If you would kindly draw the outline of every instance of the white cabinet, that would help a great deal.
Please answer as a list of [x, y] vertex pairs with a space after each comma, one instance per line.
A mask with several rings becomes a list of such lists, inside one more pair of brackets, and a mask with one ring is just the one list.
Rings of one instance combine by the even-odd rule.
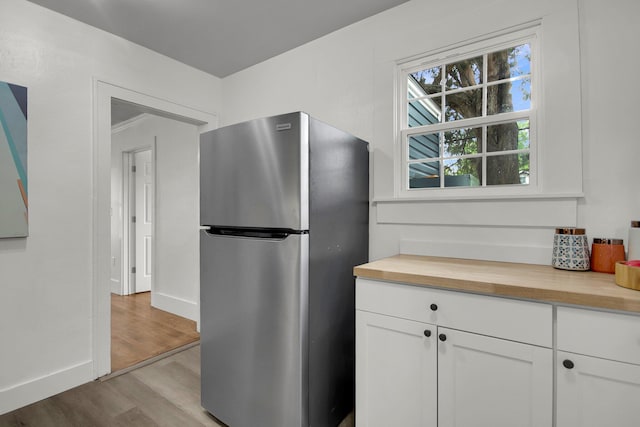
[[437, 377], [436, 368], [437, 346], [435, 326], [399, 318], [362, 311], [356, 311], [356, 339], [357, 353], [356, 374], [358, 391], [356, 395], [357, 419], [357, 426], [379, 427], [400, 426], [436, 426], [437, 418]]
[[438, 427], [484, 426], [499, 427], [530, 426], [550, 427], [552, 422], [552, 349], [438, 327]]
[[627, 427], [640, 427], [640, 366], [618, 362], [587, 356], [563, 352], [558, 352], [557, 401], [557, 427], [600, 427], [604, 426]]
[[557, 366], [557, 427], [599, 427], [603, 426], [630, 427], [640, 427], [640, 320], [638, 316], [566, 307], [557, 307], [558, 349], [556, 362]]
[[477, 426], [510, 427], [516, 426], [549, 427], [552, 423], [552, 309], [551, 305], [362, 279], [358, 278], [356, 289], [356, 426], [361, 427], [387, 426], [420, 427], [455, 427]]

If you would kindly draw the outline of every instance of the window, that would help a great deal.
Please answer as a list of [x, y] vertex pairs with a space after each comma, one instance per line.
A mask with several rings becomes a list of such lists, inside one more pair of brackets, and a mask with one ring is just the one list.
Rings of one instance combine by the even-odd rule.
[[532, 185], [535, 172], [535, 139], [537, 74], [535, 70], [536, 28], [440, 52], [400, 64], [398, 74], [398, 124], [401, 192], [405, 194], [458, 187], [472, 188], [524, 187]]

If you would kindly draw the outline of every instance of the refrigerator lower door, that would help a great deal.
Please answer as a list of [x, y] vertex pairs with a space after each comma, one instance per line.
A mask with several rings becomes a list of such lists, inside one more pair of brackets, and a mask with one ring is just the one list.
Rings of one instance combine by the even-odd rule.
[[202, 406], [222, 422], [233, 427], [275, 427], [307, 425], [307, 390], [308, 386], [307, 359], [308, 256], [309, 234], [290, 235], [282, 239], [249, 238], [214, 235], [201, 231], [201, 310]]

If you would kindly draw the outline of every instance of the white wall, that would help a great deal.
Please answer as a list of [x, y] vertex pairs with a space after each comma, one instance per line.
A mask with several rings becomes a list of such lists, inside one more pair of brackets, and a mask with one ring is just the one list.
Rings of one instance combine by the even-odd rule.
[[156, 250], [152, 294], [152, 305], [163, 310], [171, 312], [199, 322], [199, 171], [198, 167], [199, 137], [198, 128], [194, 125], [156, 117], [148, 124], [157, 134], [156, 156], [156, 181], [155, 242], [154, 246]]
[[7, 411], [93, 379], [92, 328], [93, 240], [93, 136], [94, 79], [99, 79], [158, 98], [212, 113], [220, 110], [220, 80], [116, 37], [54, 13], [24, 0], [1, 0], [0, 5], [0, 79], [28, 87], [29, 183], [30, 236], [25, 239], [1, 239], [0, 245], [0, 414]]
[[629, 220], [640, 220], [640, 194], [638, 174], [640, 163], [640, 137], [638, 133], [638, 118], [640, 114], [640, 98], [633, 79], [640, 67], [640, 58], [638, 54], [640, 2], [633, 0], [619, 0], [604, 2], [597, 0], [580, 0], [581, 19], [583, 124], [584, 169], [585, 198], [579, 205], [578, 222], [586, 227], [590, 237], [609, 237], [624, 238], [627, 247]]
[[[457, 0], [445, 4], [429, 0], [414, 0], [223, 79], [223, 108], [220, 125], [295, 110], [302, 110], [369, 141], [372, 146], [372, 198], [377, 201], [371, 209], [371, 258], [375, 259], [400, 252], [549, 264], [555, 226], [585, 226], [590, 237], [625, 237], [629, 221], [640, 218], [639, 193], [631, 184], [640, 149], [634, 129], [638, 108], [630, 90], [617, 83], [613, 73], [623, 62], [627, 85], [633, 85], [631, 75], [640, 65], [640, 59], [634, 54], [640, 31], [632, 20], [639, 15], [639, 4], [634, 0], [614, 0], [605, 4], [597, 0], [544, 0], [537, 2], [522, 0], [499, 0], [488, 2]], [[546, 110], [541, 135], [544, 145], [541, 151], [543, 176], [540, 185], [545, 198], [510, 200], [477, 200], [446, 203], [413, 201], [400, 203], [393, 200], [394, 110], [394, 69], [397, 60], [540, 18], [543, 26], [543, 72]]]

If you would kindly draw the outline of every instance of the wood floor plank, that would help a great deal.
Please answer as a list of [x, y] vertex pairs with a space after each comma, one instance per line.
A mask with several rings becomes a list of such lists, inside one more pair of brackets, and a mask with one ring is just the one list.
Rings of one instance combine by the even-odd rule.
[[182, 346], [199, 340], [195, 322], [164, 311], [151, 306], [151, 292], [142, 293], [124, 296], [111, 294], [111, 324], [112, 334], [111, 345], [112, 373]]
[[4, 415], [0, 416], [0, 427], [19, 427], [26, 426], [49, 427], [70, 426], [69, 421], [62, 410], [54, 403], [51, 400], [47, 399], [22, 408]]
[[156, 391], [139, 380], [131, 373], [111, 379], [103, 384], [109, 384], [115, 387], [129, 399], [150, 419], [158, 426], [165, 427], [202, 427], [206, 425], [191, 417], [179, 407]]
[[144, 383], [185, 412], [190, 416], [204, 424], [213, 420], [205, 410], [200, 405], [200, 376], [192, 370], [177, 361], [173, 361], [165, 366], [159, 366], [151, 365], [137, 370], [132, 373], [135, 377]]
[[62, 410], [69, 425], [78, 426], [107, 427], [121, 427], [114, 422], [111, 416], [106, 409], [99, 404], [95, 404], [88, 396], [95, 390], [95, 383], [93, 382], [61, 394], [52, 397], [51, 401]]
[[135, 407], [118, 416], [115, 421], [123, 425], [141, 427], [156, 427], [157, 425], [153, 420], [146, 415], [143, 411], [136, 407]]

